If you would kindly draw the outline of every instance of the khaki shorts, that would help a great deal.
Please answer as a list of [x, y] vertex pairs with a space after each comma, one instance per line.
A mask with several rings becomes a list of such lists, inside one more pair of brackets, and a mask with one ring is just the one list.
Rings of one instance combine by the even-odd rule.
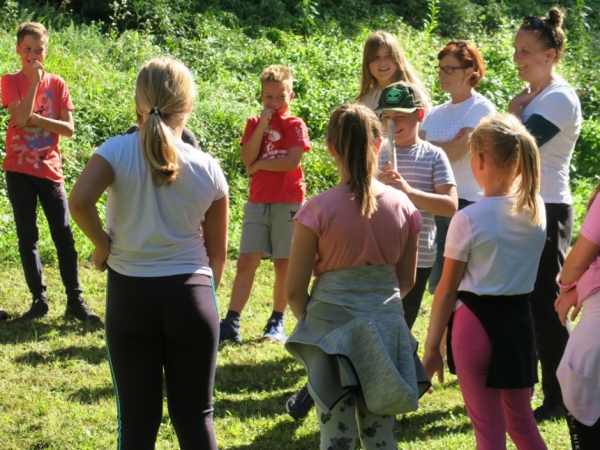
[[244, 206], [244, 210], [240, 248], [240, 253], [262, 253], [266, 257], [288, 259], [290, 254], [295, 225], [293, 218], [302, 205], [294, 203], [257, 203], [247, 202]]

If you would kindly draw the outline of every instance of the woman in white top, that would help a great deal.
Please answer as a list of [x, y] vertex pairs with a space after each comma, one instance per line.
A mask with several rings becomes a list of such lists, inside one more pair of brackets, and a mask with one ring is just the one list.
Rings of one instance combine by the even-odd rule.
[[547, 239], [541, 258], [535, 287], [531, 297], [536, 336], [536, 346], [542, 370], [542, 388], [544, 396], [543, 404], [535, 412], [536, 420], [540, 421], [565, 416], [561, 392], [556, 373], [568, 339], [568, 333], [561, 324], [554, 310], [554, 302], [559, 293], [555, 280], [562, 267], [570, 244], [573, 221], [572, 199], [569, 189], [569, 174], [570, 162], [582, 122], [580, 102], [573, 88], [563, 79], [556, 74], [555, 69], [563, 53], [565, 36], [562, 26], [564, 14], [556, 7], [550, 10], [547, 18], [529, 17], [520, 26], [515, 39], [513, 59], [517, 65], [519, 77], [528, 84], [523, 92], [511, 100], [508, 111], [519, 117], [537, 141], [541, 162], [541, 180], [540, 193], [545, 205], [547, 220]]
[[[475, 91], [485, 73], [485, 66], [481, 54], [473, 43], [467, 41], [449, 42], [437, 55], [439, 62], [438, 71], [441, 90], [449, 93], [451, 98], [448, 102], [433, 108], [426, 118], [421, 128], [420, 137], [443, 149], [449, 158], [456, 181], [460, 209], [480, 199], [483, 193], [475, 180], [471, 171], [467, 145], [470, 134], [485, 116], [496, 113], [494, 105], [483, 96]], [[429, 292], [434, 293], [441, 276], [443, 264], [443, 255], [447, 232], [451, 217], [439, 216], [435, 215], [437, 255], [429, 280]]]
[[[182, 449], [216, 449], [212, 412], [212, 396], [218, 340], [218, 316], [214, 294], [222, 275], [226, 259], [228, 210], [227, 183], [219, 166], [213, 158], [182, 142], [181, 135], [195, 95], [194, 79], [184, 65], [171, 59], [154, 59], [139, 71], [136, 84], [135, 103], [142, 120], [139, 132], [113, 137], [96, 150], [73, 188], [69, 203], [73, 219], [96, 246], [91, 260], [100, 271], [108, 268], [106, 322], [107, 349], [116, 392], [119, 424], [118, 449], [153, 449], [162, 417], [163, 387], [163, 369], [165, 374], [169, 413]], [[106, 232], [102, 226], [95, 204], [108, 187]]]

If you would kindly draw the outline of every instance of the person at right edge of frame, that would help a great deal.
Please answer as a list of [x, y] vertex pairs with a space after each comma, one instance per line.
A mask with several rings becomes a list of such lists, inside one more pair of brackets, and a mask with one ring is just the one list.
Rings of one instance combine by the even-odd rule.
[[520, 26], [515, 37], [513, 59], [517, 66], [519, 78], [528, 83], [523, 91], [509, 102], [509, 112], [519, 117], [537, 141], [541, 162], [541, 182], [540, 193], [544, 202], [547, 219], [547, 237], [541, 257], [536, 280], [531, 300], [535, 331], [536, 350], [541, 364], [543, 404], [533, 411], [537, 422], [566, 417], [556, 372], [568, 339], [568, 332], [561, 324], [554, 309], [554, 301], [560, 295], [555, 280], [562, 267], [570, 243], [573, 224], [573, 213], [572, 198], [569, 189], [569, 174], [570, 162], [575, 144], [580, 132], [582, 120], [580, 102], [573, 88], [554, 71], [563, 54], [565, 34], [562, 28], [565, 13], [553, 6], [546, 17], [527, 17]]

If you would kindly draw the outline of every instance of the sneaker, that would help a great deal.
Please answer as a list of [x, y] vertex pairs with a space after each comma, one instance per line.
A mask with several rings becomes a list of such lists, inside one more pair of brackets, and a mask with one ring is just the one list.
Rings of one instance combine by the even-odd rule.
[[279, 319], [269, 319], [265, 327], [263, 336], [260, 342], [271, 342], [275, 343], [282, 344], [286, 341], [287, 337], [285, 334], [285, 330], [283, 320]]
[[286, 409], [289, 415], [296, 420], [301, 421], [305, 419], [314, 405], [314, 401], [309, 392], [306, 385], [302, 389], [290, 397], [286, 403]]
[[240, 335], [240, 327], [239, 320], [229, 319], [225, 318], [220, 321], [220, 329], [219, 342], [228, 341], [235, 342], [233, 343], [241, 344], [242, 342]]
[[78, 296], [77, 299], [71, 301], [67, 301], [67, 304], [65, 312], [65, 318], [70, 319], [74, 318], [83, 322], [97, 323], [101, 323], [100, 317], [95, 313], [93, 311], [82, 297]]
[[8, 318], [8, 314], [2, 309], [0, 309], [0, 320], [7, 320]]
[[552, 403], [544, 403], [533, 411], [534, 417], [537, 423], [540, 423], [544, 421], [561, 419], [566, 417], [566, 412], [564, 407], [562, 404]]

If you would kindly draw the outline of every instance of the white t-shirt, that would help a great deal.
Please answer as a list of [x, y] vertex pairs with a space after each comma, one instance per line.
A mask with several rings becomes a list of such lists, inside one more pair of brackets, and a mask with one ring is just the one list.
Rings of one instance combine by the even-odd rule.
[[557, 135], [548, 142], [540, 147], [541, 171], [541, 178], [540, 193], [545, 203], [555, 203], [572, 204], [572, 199], [569, 188], [569, 169], [573, 150], [581, 128], [582, 119], [580, 103], [576, 92], [561, 78], [559, 81], [550, 85], [537, 95], [525, 109], [522, 114], [522, 119], [524, 123], [534, 114], [538, 114], [552, 123], [561, 130]]
[[[475, 128], [485, 116], [496, 113], [496, 109], [492, 103], [479, 93], [475, 93], [472, 97], [462, 102], [454, 104], [450, 101], [433, 108], [426, 118], [421, 129], [426, 132], [426, 140], [432, 142], [451, 142], [461, 128]], [[475, 202], [482, 197], [483, 191], [474, 179], [470, 165], [471, 161], [471, 156], [467, 153], [457, 160], [450, 163], [456, 180], [458, 198]]]
[[127, 276], [146, 277], [164, 276], [191, 273], [198, 273], [212, 276], [201, 230], [201, 224], [205, 218], [205, 214], [213, 202], [225, 196], [228, 191], [227, 182], [219, 165], [211, 156], [181, 141], [177, 143], [180, 169], [176, 180], [170, 184], [157, 187], [153, 184], [150, 169], [143, 155], [139, 133], [113, 137], [104, 142], [95, 152], [108, 161], [114, 171], [114, 180], [109, 189], [106, 207], [106, 228], [111, 240], [111, 252], [106, 263], [115, 271]]
[[517, 196], [484, 197], [476, 203], [457, 212], [452, 218], [447, 235], [444, 256], [455, 260], [468, 262], [458, 290], [470, 291], [478, 295], [516, 295], [532, 292], [536, 278], [539, 262], [546, 238], [546, 223], [545, 210], [542, 199], [538, 196], [541, 220], [540, 225], [531, 225], [529, 221], [531, 215], [527, 210], [513, 216], [511, 212]]

